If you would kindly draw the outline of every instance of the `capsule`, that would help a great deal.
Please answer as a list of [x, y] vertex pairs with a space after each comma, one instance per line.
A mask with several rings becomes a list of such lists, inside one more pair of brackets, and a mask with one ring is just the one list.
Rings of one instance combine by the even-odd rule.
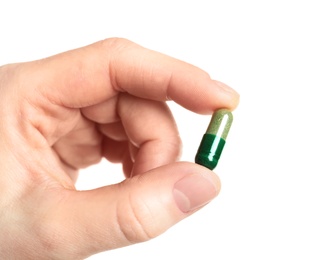
[[220, 109], [215, 111], [212, 117], [208, 127], [205, 134], [204, 134], [199, 147], [197, 153], [195, 157], [195, 163], [202, 165], [206, 167], [212, 171], [217, 165], [225, 144], [227, 136], [233, 121], [233, 115], [229, 110], [225, 109]]

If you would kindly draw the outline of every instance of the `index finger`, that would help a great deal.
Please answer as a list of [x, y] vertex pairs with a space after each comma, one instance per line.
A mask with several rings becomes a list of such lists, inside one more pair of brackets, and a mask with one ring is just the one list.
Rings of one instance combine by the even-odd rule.
[[[207, 113], [221, 107], [233, 109], [237, 106], [239, 96], [235, 91], [221, 83], [212, 80], [206, 72], [192, 65], [157, 52], [146, 49], [134, 43], [124, 39], [113, 38], [105, 40], [77, 49], [53, 56], [49, 58], [27, 64], [35, 71], [36, 86], [45, 94], [55, 102], [65, 106], [79, 108], [100, 103], [116, 95], [120, 92], [126, 92], [135, 96], [155, 100], [173, 100], [186, 108], [198, 113]], [[33, 87], [33, 77], [31, 81]]]

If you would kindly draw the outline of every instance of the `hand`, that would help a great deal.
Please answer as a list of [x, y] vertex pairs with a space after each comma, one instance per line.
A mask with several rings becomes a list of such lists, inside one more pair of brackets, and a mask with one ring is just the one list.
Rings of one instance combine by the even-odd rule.
[[[165, 101], [172, 100], [195, 112], [207, 114], [220, 107], [234, 109], [238, 102], [238, 94], [222, 83], [211, 80], [207, 73], [189, 64], [146, 49], [124, 39], [108, 39], [97, 43], [41, 60], [0, 67], [0, 236], [0, 259], [81, 259], [95, 253], [144, 241], [159, 235], [174, 224], [196, 211], [216, 196], [221, 185], [215, 174], [203, 167], [190, 162], [175, 162], [179, 155], [181, 144], [176, 125]], [[103, 156], [112, 162], [122, 162], [126, 180], [121, 183], [87, 191], [76, 191], [74, 184], [78, 170], [100, 161]]]

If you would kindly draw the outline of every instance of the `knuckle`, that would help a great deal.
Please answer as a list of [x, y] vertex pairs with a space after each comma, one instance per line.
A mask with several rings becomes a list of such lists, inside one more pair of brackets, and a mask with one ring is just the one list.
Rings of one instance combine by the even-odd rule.
[[[17, 65], [15, 64], [9, 64], [1, 66], [0, 67], [0, 87], [1, 93], [4, 93], [9, 88], [8, 86], [11, 81], [16, 78], [16, 69]], [[3, 95], [4, 94], [0, 95], [3, 96]]]
[[180, 158], [180, 157], [182, 153], [182, 145], [183, 147], [182, 141], [179, 135], [175, 135], [172, 139], [164, 144], [170, 146], [172, 151], [174, 151], [174, 152], [173, 156], [177, 159]]
[[134, 43], [128, 40], [129, 39], [114, 37], [110, 37], [112, 38], [107, 38], [103, 40], [99, 41], [99, 43], [101, 46], [101, 47], [105, 49], [106, 47], [110, 52], [110, 50], [114, 51], [118, 51], [123, 48], [129, 46], [133, 44]]
[[102, 157], [99, 151], [98, 152], [94, 152], [85, 157], [81, 158], [82, 159], [83, 159], [79, 168], [85, 168], [91, 165], [93, 165], [99, 163], [102, 159]]

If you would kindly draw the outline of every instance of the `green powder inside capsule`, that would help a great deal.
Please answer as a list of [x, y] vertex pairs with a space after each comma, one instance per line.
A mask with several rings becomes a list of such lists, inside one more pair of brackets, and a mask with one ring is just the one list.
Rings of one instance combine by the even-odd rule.
[[225, 109], [220, 109], [215, 111], [212, 117], [206, 132], [203, 137], [199, 147], [195, 158], [195, 162], [208, 168], [212, 170], [217, 166], [219, 160], [224, 147], [227, 136], [233, 121], [233, 115], [229, 110]]

